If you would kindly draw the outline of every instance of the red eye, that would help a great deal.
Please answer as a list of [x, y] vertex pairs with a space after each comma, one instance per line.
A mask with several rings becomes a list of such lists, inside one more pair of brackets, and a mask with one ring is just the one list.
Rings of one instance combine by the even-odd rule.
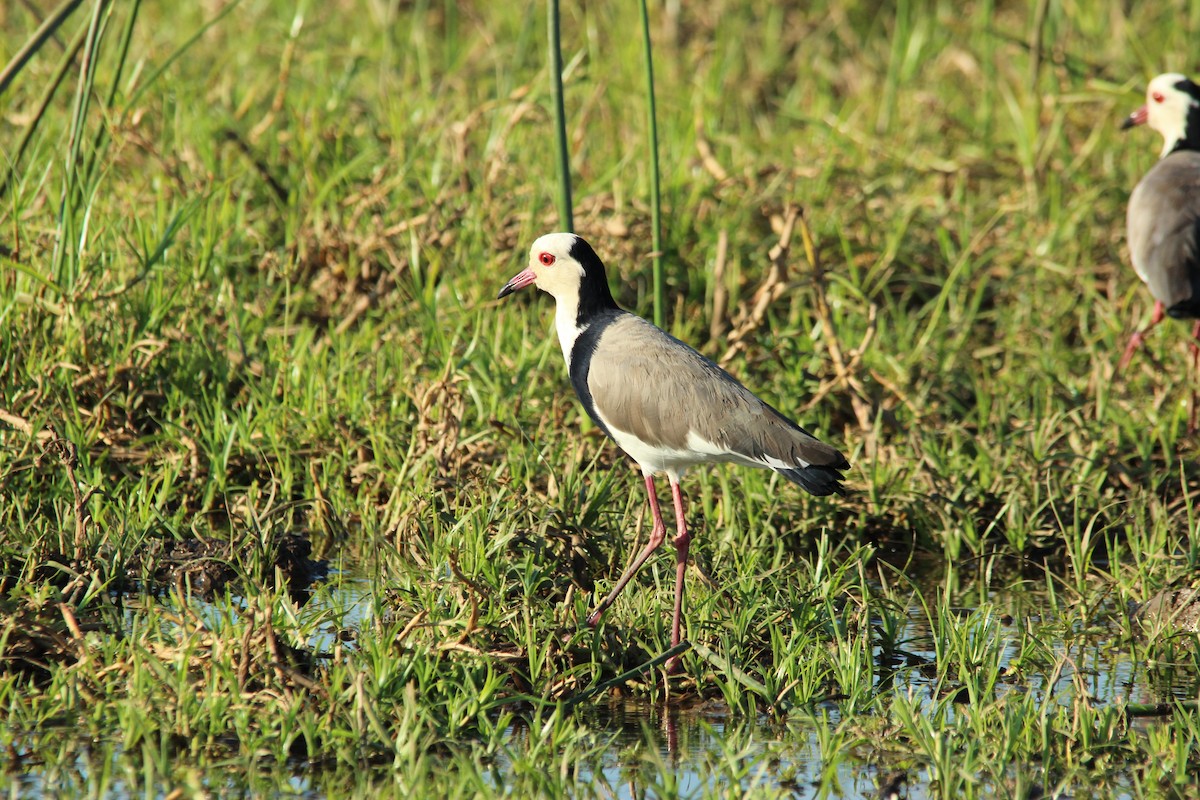
[[538, 257], [538, 259], [543, 266], [552, 266], [555, 262], [555, 256], [547, 252], [542, 252]]
[[1164, 101], [1164, 97], [1162, 93], [1158, 92], [1153, 92], [1151, 96], [1152, 100], [1157, 103], [1161, 103]]

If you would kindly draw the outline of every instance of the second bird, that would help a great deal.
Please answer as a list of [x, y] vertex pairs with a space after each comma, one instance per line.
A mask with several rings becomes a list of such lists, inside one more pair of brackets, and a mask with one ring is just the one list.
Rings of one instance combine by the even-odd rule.
[[[533, 283], [556, 300], [556, 329], [571, 381], [587, 413], [642, 469], [654, 524], [648, 542], [587, 620], [594, 627], [647, 558], [665, 541], [666, 530], [655, 493], [654, 474], [666, 473], [671, 487], [676, 521], [676, 579], [671, 646], [680, 644], [684, 581], [690, 542], [679, 481], [686, 469], [702, 463], [729, 462], [745, 466], [772, 469], [815, 495], [843, 494], [841, 472], [850, 466], [839, 450], [818, 440], [756, 396], [714, 362], [647, 321], [618, 307], [610, 292], [603, 263], [585, 240], [570, 233], [549, 233], [532, 244], [527, 268], [512, 278], [499, 293], [500, 299]], [[679, 664], [672, 659], [668, 671]]]
[[[1133, 334], [1118, 366], [1124, 369], [1149, 330], [1161, 322], [1165, 315], [1180, 319], [1200, 318], [1200, 87], [1181, 74], [1163, 74], [1153, 79], [1147, 88], [1147, 103], [1129, 116], [1121, 126], [1126, 129], [1146, 123], [1164, 137], [1164, 145], [1160, 159], [1139, 182], [1131, 194], [1127, 211], [1127, 236], [1132, 264], [1141, 280], [1146, 283], [1155, 301], [1152, 319], [1146, 328]], [[1193, 338], [1200, 342], [1200, 322], [1192, 330]], [[1192, 344], [1195, 358], [1197, 344]]]

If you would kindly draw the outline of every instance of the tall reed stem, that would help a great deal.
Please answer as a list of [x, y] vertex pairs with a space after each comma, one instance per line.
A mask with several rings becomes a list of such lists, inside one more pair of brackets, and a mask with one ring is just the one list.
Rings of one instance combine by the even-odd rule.
[[661, 205], [656, 114], [652, 52], [647, 4], [647, 0], [640, 0], [641, 18], [644, 44], [649, 138], [649, 150], [651, 170], [651, 202], [653, 259], [652, 263], [653, 303], [654, 320], [656, 325], [663, 328], [665, 317], [665, 294], [663, 268], [660, 211]]
[[549, 0], [548, 30], [551, 87], [554, 107], [557, 142], [559, 193], [558, 199], [560, 220], [563, 230], [574, 233], [570, 167], [563, 96], [562, 73], [563, 69], [560, 40], [560, 17], [558, 0]]

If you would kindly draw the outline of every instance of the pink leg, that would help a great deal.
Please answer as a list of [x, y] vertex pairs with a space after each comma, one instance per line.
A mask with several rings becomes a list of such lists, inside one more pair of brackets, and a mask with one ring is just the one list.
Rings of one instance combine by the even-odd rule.
[[1150, 323], [1146, 328], [1133, 334], [1118, 365], [1118, 372], [1124, 370], [1130, 362], [1134, 352], [1144, 341], [1146, 334], [1163, 320], [1165, 311], [1163, 303], [1156, 301]]
[[1200, 321], [1196, 322], [1192, 332], [1193, 341], [1191, 345], [1193, 373], [1193, 386], [1188, 426], [1188, 434], [1193, 435], [1197, 429], [1197, 386], [1200, 382]]
[[[691, 537], [688, 531], [684, 513], [682, 493], [677, 482], [673, 477], [670, 481], [672, 491], [677, 527], [677, 535], [673, 541], [676, 551], [676, 569], [677, 577], [675, 591], [671, 646], [676, 646], [682, 641], [681, 630], [681, 623], [683, 607], [685, 576]], [[679, 669], [679, 657], [677, 656], [668, 661], [665, 666], [668, 673], [674, 674]]]
[[649, 557], [665, 541], [665, 525], [661, 517], [652, 475], [646, 475], [645, 480], [648, 493], [648, 498], [653, 518], [653, 527], [647, 544], [622, 575], [612, 591], [597, 607], [587, 619], [587, 625], [594, 627], [598, 624], [603, 614], [613, 603], [629, 581]]

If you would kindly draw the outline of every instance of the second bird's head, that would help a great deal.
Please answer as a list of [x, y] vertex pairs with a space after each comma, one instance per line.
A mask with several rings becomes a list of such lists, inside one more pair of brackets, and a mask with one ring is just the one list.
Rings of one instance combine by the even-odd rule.
[[510, 279], [499, 292], [498, 298], [502, 298], [531, 284], [548, 293], [557, 299], [577, 295], [588, 274], [589, 269], [598, 269], [603, 276], [603, 268], [594, 252], [585, 240], [575, 234], [558, 232], [543, 235], [534, 242], [529, 251], [529, 259], [525, 269]]
[[1145, 104], [1127, 117], [1121, 127], [1126, 129], [1145, 124], [1162, 134], [1164, 141], [1163, 156], [1171, 152], [1179, 142], [1194, 142], [1200, 131], [1192, 127], [1200, 124], [1200, 86], [1181, 74], [1170, 73], [1156, 76], [1148, 85]]

